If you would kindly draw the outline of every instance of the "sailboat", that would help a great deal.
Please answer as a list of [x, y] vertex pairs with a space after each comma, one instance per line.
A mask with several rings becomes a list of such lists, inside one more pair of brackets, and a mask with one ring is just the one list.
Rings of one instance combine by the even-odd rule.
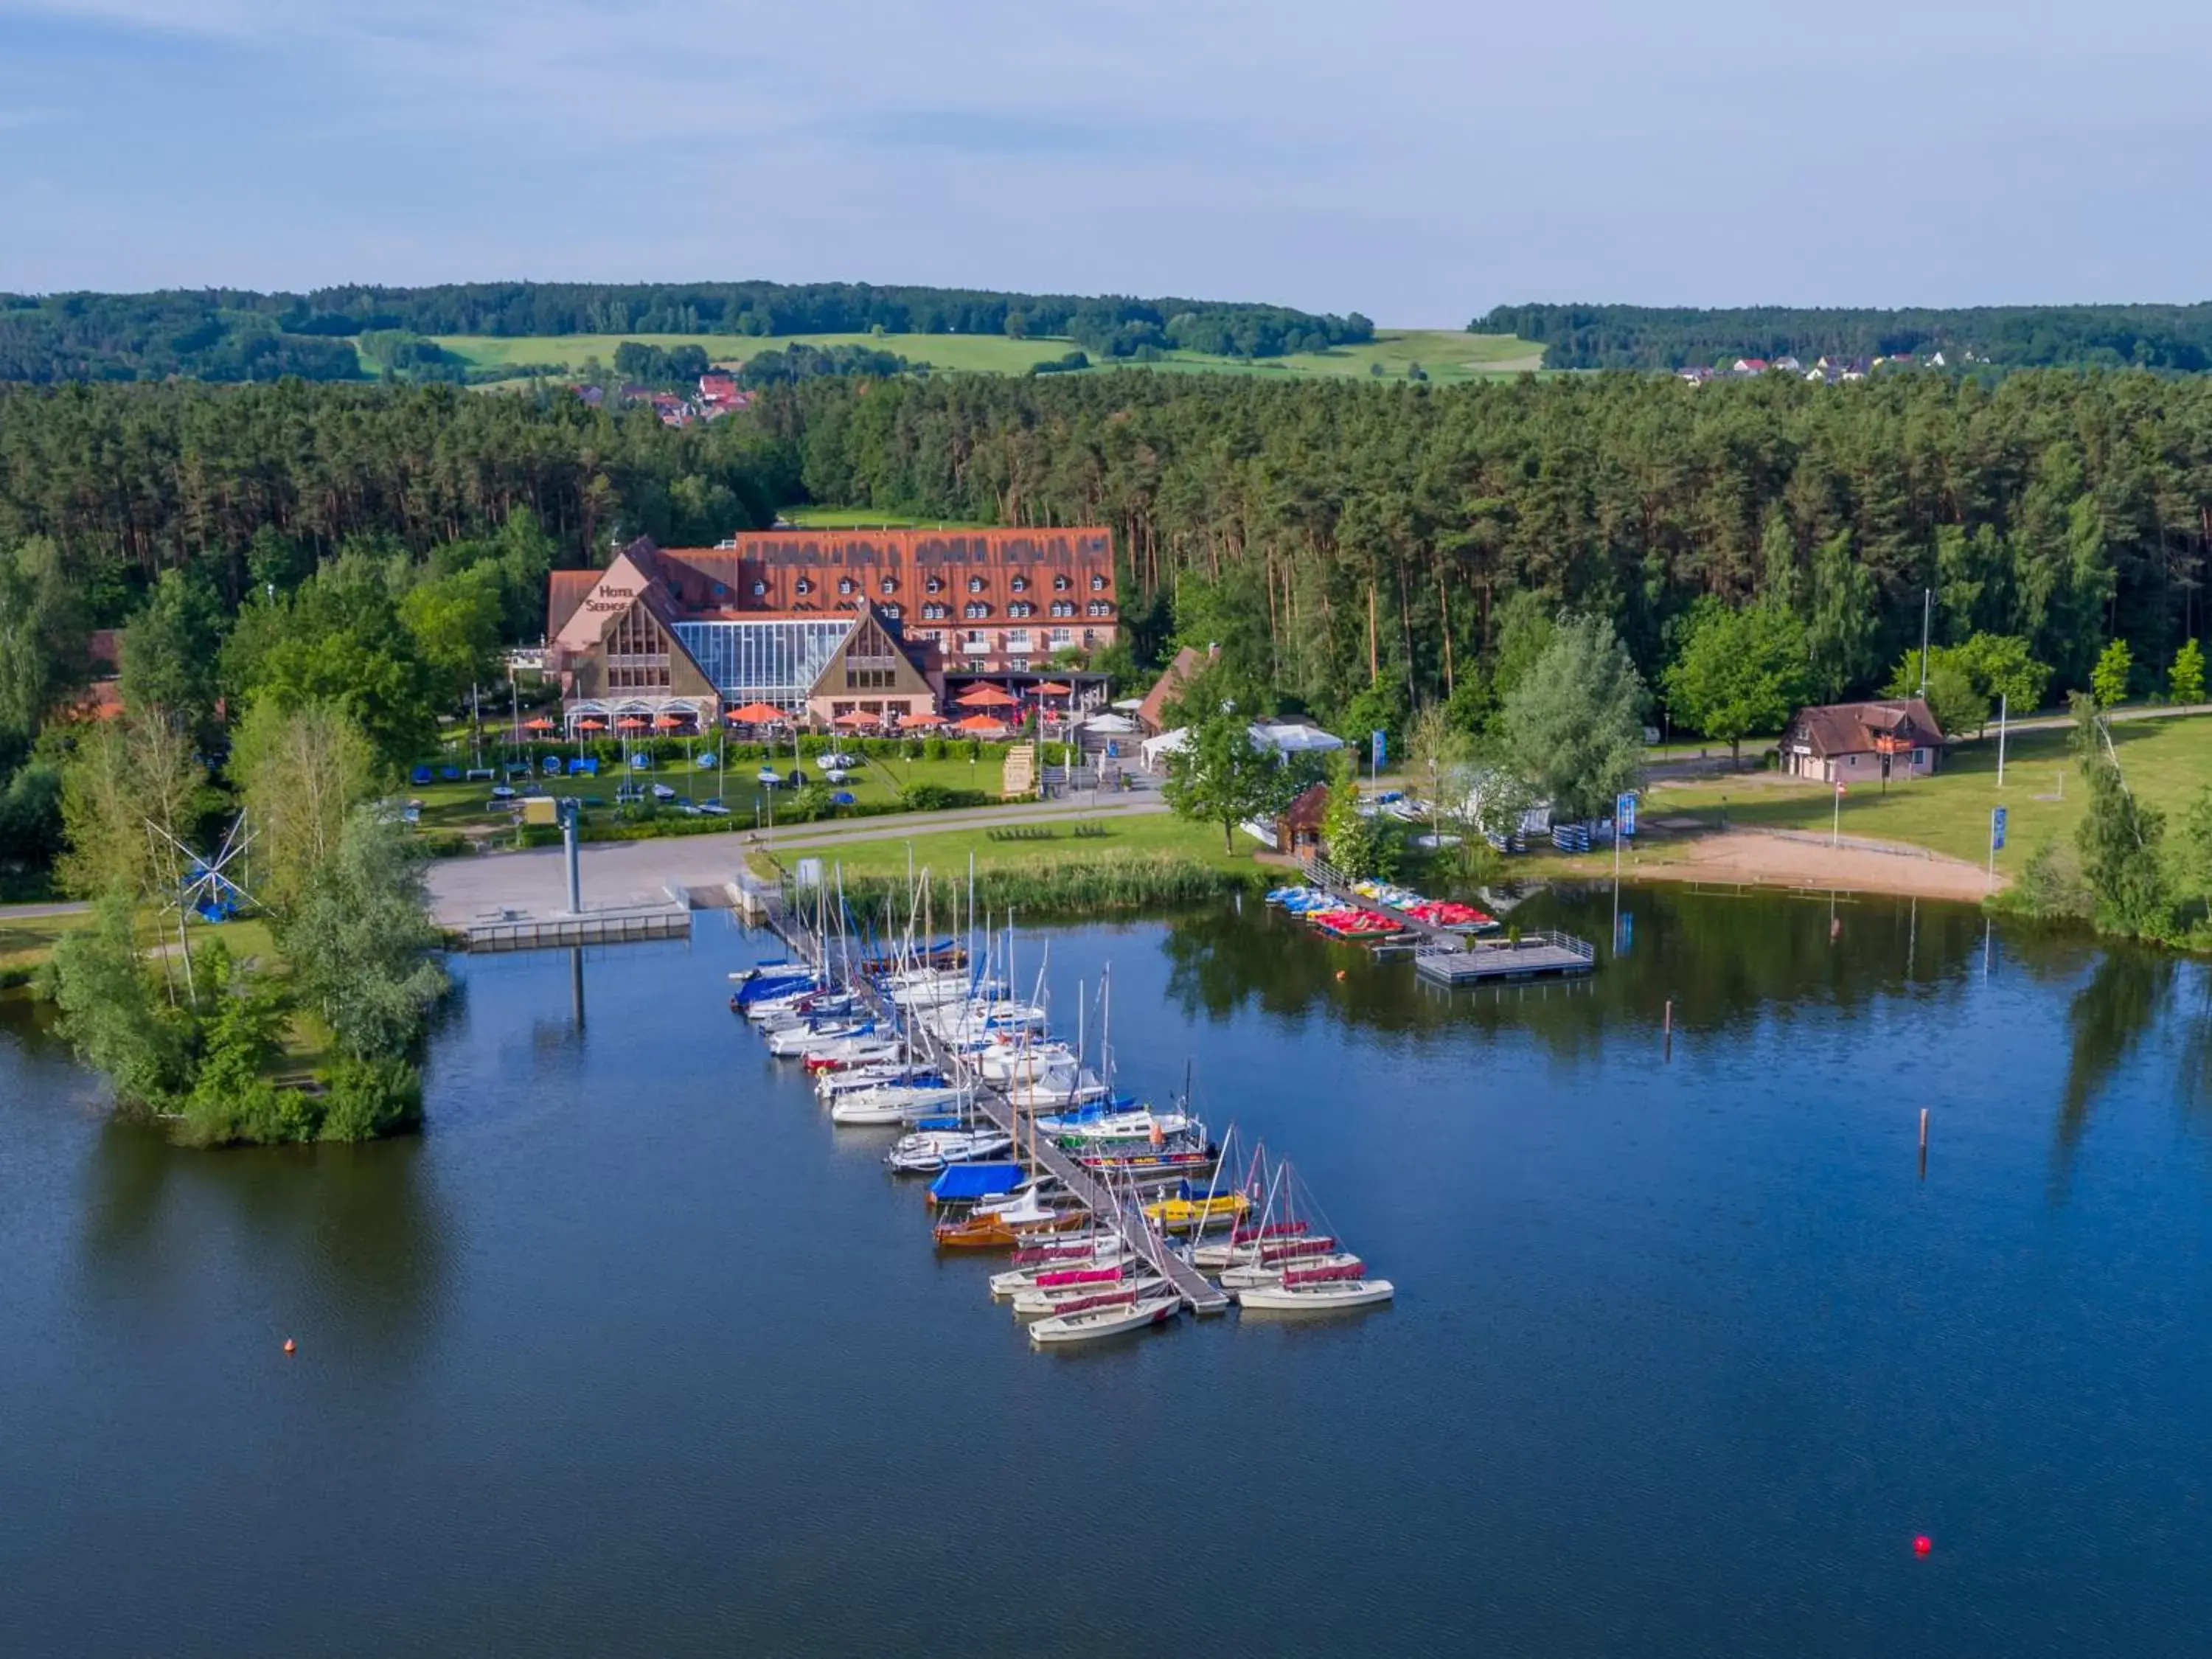
[[1132, 1303], [1058, 1315], [1037, 1322], [1028, 1328], [1030, 1342], [1038, 1346], [1073, 1344], [1109, 1338], [1170, 1322], [1182, 1309], [1180, 1295], [1171, 1291], [1139, 1297]]
[[1361, 1308], [1389, 1303], [1395, 1297], [1395, 1286], [1389, 1279], [1358, 1278], [1364, 1267], [1354, 1258], [1348, 1267], [1320, 1267], [1287, 1271], [1279, 1284], [1246, 1287], [1233, 1291], [1241, 1307], [1249, 1310], [1310, 1312]]

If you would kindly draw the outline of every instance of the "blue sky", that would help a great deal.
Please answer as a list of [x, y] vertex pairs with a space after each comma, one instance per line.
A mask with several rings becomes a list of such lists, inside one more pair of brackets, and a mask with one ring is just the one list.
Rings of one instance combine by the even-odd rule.
[[1849, 7], [1748, 0], [1583, 0], [1577, 5], [1133, 0], [939, 5], [829, 0], [781, 7], [720, 0], [0, 0], [0, 289], [222, 284], [268, 288], [498, 278], [863, 280], [1273, 300], [1403, 325], [1454, 325], [1500, 301], [1579, 298], [1668, 304], [1891, 304], [2212, 298], [2212, 232], [2198, 210], [2212, 182], [2212, 125], [2196, 109], [2193, 69], [2212, 47], [2212, 9], [2174, 0], [1860, 0]]

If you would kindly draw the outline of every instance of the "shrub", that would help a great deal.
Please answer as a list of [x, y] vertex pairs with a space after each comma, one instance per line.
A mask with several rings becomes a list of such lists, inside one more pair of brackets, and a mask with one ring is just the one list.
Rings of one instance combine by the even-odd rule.
[[319, 1138], [331, 1141], [359, 1142], [419, 1127], [422, 1115], [422, 1079], [419, 1072], [402, 1060], [389, 1059], [376, 1061], [342, 1060], [326, 1074]]
[[992, 805], [992, 797], [981, 790], [957, 788], [930, 782], [911, 785], [901, 795], [899, 804], [903, 810], [921, 811], [947, 811]]
[[942, 761], [947, 757], [948, 748], [947, 740], [941, 736], [933, 735], [923, 741], [923, 758], [931, 761]]

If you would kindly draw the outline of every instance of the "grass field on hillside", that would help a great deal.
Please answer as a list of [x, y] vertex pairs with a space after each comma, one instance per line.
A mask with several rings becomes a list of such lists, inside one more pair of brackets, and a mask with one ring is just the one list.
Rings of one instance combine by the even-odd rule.
[[927, 518], [888, 513], [872, 507], [826, 507], [809, 505], [781, 508], [781, 517], [794, 526], [816, 529], [963, 529], [991, 527], [971, 521]]
[[[2008, 808], [2008, 845], [1996, 859], [1997, 870], [2016, 872], [2047, 839], [2069, 842], [2087, 799], [2087, 789], [2070, 758], [2065, 729], [2013, 733], [2008, 742], [2005, 786], [1997, 788], [1995, 736], [1949, 749], [1937, 776], [1908, 782], [1851, 787], [1840, 805], [1842, 835], [1911, 842], [1978, 864], [1987, 859], [1991, 807]], [[2212, 716], [2114, 723], [2114, 744], [2130, 787], [2140, 799], [2166, 811], [2170, 836], [2197, 790], [2212, 781]], [[1725, 798], [1730, 823], [1830, 833], [1835, 823], [1835, 799], [1829, 786], [1788, 780], [1777, 774], [1747, 773], [1726, 779], [1655, 785], [1644, 811], [1656, 819], [1682, 810], [1713, 811]]]
[[[1065, 338], [1018, 339], [983, 335], [848, 333], [763, 337], [716, 335], [585, 335], [544, 337], [441, 336], [438, 343], [478, 368], [560, 363], [573, 370], [594, 356], [611, 368], [616, 347], [627, 339], [662, 348], [696, 344], [718, 363], [735, 362], [759, 352], [802, 343], [820, 347], [844, 344], [881, 349], [940, 371], [1019, 374], [1075, 348]], [[1372, 366], [1381, 364], [1384, 379], [1405, 380], [1409, 366], [1419, 362], [1432, 383], [1439, 384], [1534, 370], [1540, 363], [1540, 348], [1512, 337], [1470, 335], [1460, 330], [1382, 330], [1370, 343], [1269, 359], [1243, 360], [1177, 351], [1149, 366], [1096, 362], [1091, 373], [1121, 365], [1177, 371], [1304, 378], [1331, 377], [1372, 378]]]

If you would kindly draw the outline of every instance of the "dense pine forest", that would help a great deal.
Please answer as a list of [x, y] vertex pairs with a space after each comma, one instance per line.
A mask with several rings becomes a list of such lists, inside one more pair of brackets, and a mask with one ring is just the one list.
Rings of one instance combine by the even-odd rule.
[[2094, 305], [1888, 310], [1855, 308], [1664, 308], [1629, 306], [1530, 304], [1498, 307], [1471, 322], [1470, 331], [1512, 335], [1543, 345], [1548, 369], [1662, 369], [1729, 362], [1740, 356], [1795, 356], [1809, 364], [1825, 355], [1856, 360], [1903, 354], [1920, 358], [1942, 351], [1951, 366], [2138, 368], [2196, 374], [2212, 367], [2212, 305]]
[[1670, 380], [1610, 375], [1431, 389], [1130, 375], [1074, 381], [819, 382], [770, 398], [762, 415], [815, 497], [925, 514], [1114, 526], [1134, 594], [1178, 594], [1181, 626], [1257, 656], [1278, 693], [1328, 714], [1370, 684], [1398, 705], [1451, 696], [1480, 675], [1503, 602], [1517, 591], [1609, 616], [1649, 678], [1668, 655], [1670, 628], [1699, 600], [1772, 601], [1805, 620], [1816, 687], [1832, 696], [1873, 688], [1920, 635], [1923, 589], [1932, 589], [1936, 643], [1982, 633], [2023, 638], [2055, 672], [2052, 692], [2083, 685], [2104, 643], [2125, 639], [2148, 688], [2185, 637], [2201, 632], [2212, 503], [2212, 383], [2149, 375], [2029, 373], [1995, 385], [1911, 375], [1832, 388], [1777, 379], [1692, 387]]
[[321, 381], [369, 376], [350, 339], [366, 334], [410, 341], [433, 335], [717, 334], [741, 337], [872, 331], [1067, 337], [1099, 356], [1131, 357], [1173, 348], [1243, 357], [1263, 357], [1370, 340], [1373, 327], [1366, 318], [1317, 315], [1275, 306], [1166, 298], [1054, 295], [840, 283], [792, 285], [763, 283], [614, 285], [514, 283], [420, 288], [346, 288], [295, 294], [216, 289], [137, 294], [0, 295], [0, 381], [130, 380], [183, 376], [216, 381], [269, 381], [289, 375]]
[[815, 380], [770, 390], [750, 413], [686, 429], [586, 409], [566, 393], [492, 398], [437, 387], [154, 386], [0, 391], [0, 550], [46, 538], [92, 622], [124, 623], [162, 569], [191, 568], [230, 605], [365, 539], [424, 558], [441, 544], [488, 533], [526, 507], [564, 561], [603, 560], [612, 539], [647, 532], [668, 544], [706, 543], [803, 498], [932, 517], [1018, 523], [1106, 522], [1115, 530], [1140, 650], [1200, 630], [1246, 656], [1280, 697], [1328, 714], [1369, 687], [1404, 708], [1480, 683], [1503, 603], [1518, 591], [1608, 616], [1649, 677], [1667, 659], [1672, 626], [1701, 599], [1775, 602], [1804, 618], [1818, 686], [1834, 696], [1874, 687], [1920, 635], [1923, 589], [1932, 589], [1937, 643], [1981, 633], [2021, 637], [2053, 671], [2052, 695], [2081, 685], [2106, 641], [2124, 639], [2148, 690], [2185, 638], [2201, 634], [2212, 501], [2212, 383], [2142, 374], [2020, 374], [1992, 387], [1929, 376], [1822, 388], [1777, 380], [1698, 387], [1632, 375], [1433, 388], [1127, 374], [1095, 378]]

